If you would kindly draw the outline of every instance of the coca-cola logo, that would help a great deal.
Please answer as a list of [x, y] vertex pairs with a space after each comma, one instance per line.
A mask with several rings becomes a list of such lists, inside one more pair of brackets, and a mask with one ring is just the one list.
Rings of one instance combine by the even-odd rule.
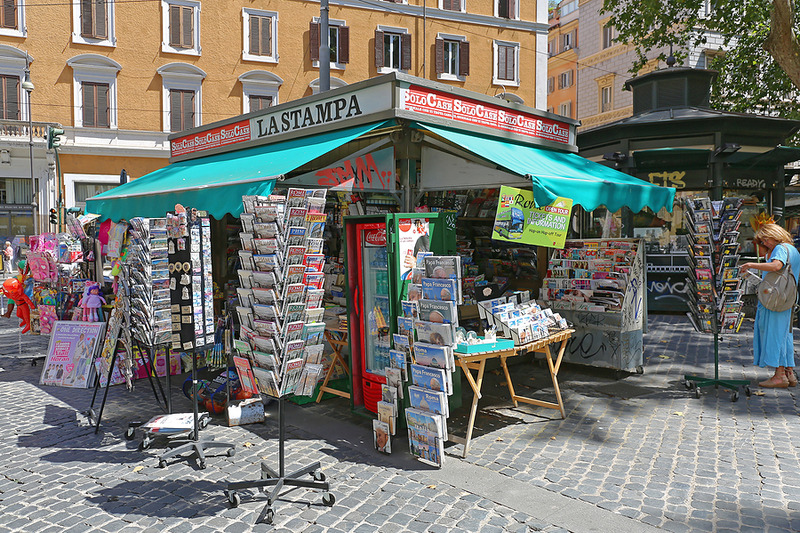
[[386, 233], [385, 229], [373, 229], [365, 232], [365, 243], [376, 246], [386, 246]]

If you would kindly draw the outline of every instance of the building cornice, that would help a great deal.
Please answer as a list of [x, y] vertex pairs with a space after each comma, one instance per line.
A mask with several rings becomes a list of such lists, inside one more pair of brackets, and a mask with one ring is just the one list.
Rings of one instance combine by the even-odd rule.
[[631, 44], [626, 45], [622, 44], [618, 44], [600, 52], [581, 58], [579, 64], [579, 68], [584, 68], [591, 67], [620, 55], [633, 51], [635, 47]]
[[633, 113], [633, 106], [628, 106], [626, 107], [610, 111], [605, 113], [601, 113], [584, 118], [581, 118], [581, 124], [578, 129], [580, 130], [584, 130], [592, 128], [631, 116]]
[[170, 152], [168, 138], [168, 133], [148, 131], [90, 128], [83, 128], [65, 127], [65, 139], [59, 152], [65, 155], [84, 155], [118, 157], [140, 157], [169, 158]]
[[[445, 10], [429, 7], [425, 9], [421, 6], [393, 3], [388, 3], [383, 0], [329, 0], [330, 6], [336, 6], [383, 12], [393, 12], [398, 14], [422, 18], [424, 13], [427, 18], [472, 24], [496, 28], [503, 30], [516, 30], [537, 33], [547, 33], [550, 25], [546, 22], [542, 23], [530, 21], [508, 19], [486, 15]], [[317, 2], [320, 0], [311, 0]]]

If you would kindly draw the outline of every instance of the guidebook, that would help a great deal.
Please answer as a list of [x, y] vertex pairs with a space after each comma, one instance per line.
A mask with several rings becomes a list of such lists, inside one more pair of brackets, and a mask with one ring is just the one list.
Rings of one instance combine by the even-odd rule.
[[435, 391], [440, 391], [445, 392], [449, 395], [452, 394], [451, 381], [451, 376], [450, 372], [443, 368], [436, 368], [415, 364], [410, 365], [411, 378], [413, 385], [419, 386], [425, 388]]
[[388, 423], [375, 419], [377, 420], [373, 420], [373, 429], [374, 445], [377, 451], [391, 455], [391, 430]]
[[421, 281], [422, 295], [424, 299], [443, 301], [452, 301], [460, 304], [459, 295], [459, 283], [457, 279], [445, 279], [423, 278]]
[[430, 322], [426, 322], [418, 319], [414, 324], [417, 336], [417, 342], [423, 342], [435, 345], [444, 346], [450, 346], [454, 344], [454, 339], [453, 326], [449, 324]]
[[449, 417], [449, 406], [447, 397], [442, 391], [434, 391], [413, 385], [408, 387], [409, 399], [411, 407], [431, 412]]
[[413, 347], [415, 364], [442, 369], [453, 370], [454, 365], [451, 364], [452, 356], [452, 348], [448, 346], [442, 346], [429, 344], [421, 342], [416, 342]]
[[418, 320], [450, 324], [458, 327], [458, 314], [456, 304], [452, 301], [442, 301], [422, 299], [416, 302], [418, 311]]

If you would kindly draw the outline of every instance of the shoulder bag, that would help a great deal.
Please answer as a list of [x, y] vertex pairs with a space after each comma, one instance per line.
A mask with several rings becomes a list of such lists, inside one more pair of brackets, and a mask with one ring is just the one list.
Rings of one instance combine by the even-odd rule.
[[792, 272], [789, 258], [787, 255], [787, 260], [783, 267], [779, 270], [774, 272], [767, 272], [759, 284], [757, 290], [758, 300], [765, 308], [771, 311], [780, 312], [786, 311], [795, 305], [797, 296], [797, 284]]

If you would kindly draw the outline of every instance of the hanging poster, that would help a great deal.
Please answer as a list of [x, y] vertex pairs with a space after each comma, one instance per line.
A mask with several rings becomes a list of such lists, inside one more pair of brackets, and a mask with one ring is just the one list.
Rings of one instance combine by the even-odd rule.
[[399, 229], [398, 236], [399, 260], [400, 264], [401, 280], [411, 280], [412, 271], [417, 265], [417, 257], [420, 252], [427, 252], [430, 250], [429, 229], [429, 220], [424, 218], [418, 218], [412, 219], [399, 219], [398, 224]]
[[93, 323], [70, 321], [56, 321], [53, 326], [47, 357], [42, 369], [40, 384], [79, 388], [87, 388], [89, 384], [93, 366], [92, 361], [102, 339], [105, 323]]
[[533, 191], [501, 186], [499, 201], [492, 233], [492, 239], [531, 245], [537, 245], [555, 248], [563, 248], [568, 230], [573, 201], [567, 198], [559, 197], [549, 206], [535, 207]]

